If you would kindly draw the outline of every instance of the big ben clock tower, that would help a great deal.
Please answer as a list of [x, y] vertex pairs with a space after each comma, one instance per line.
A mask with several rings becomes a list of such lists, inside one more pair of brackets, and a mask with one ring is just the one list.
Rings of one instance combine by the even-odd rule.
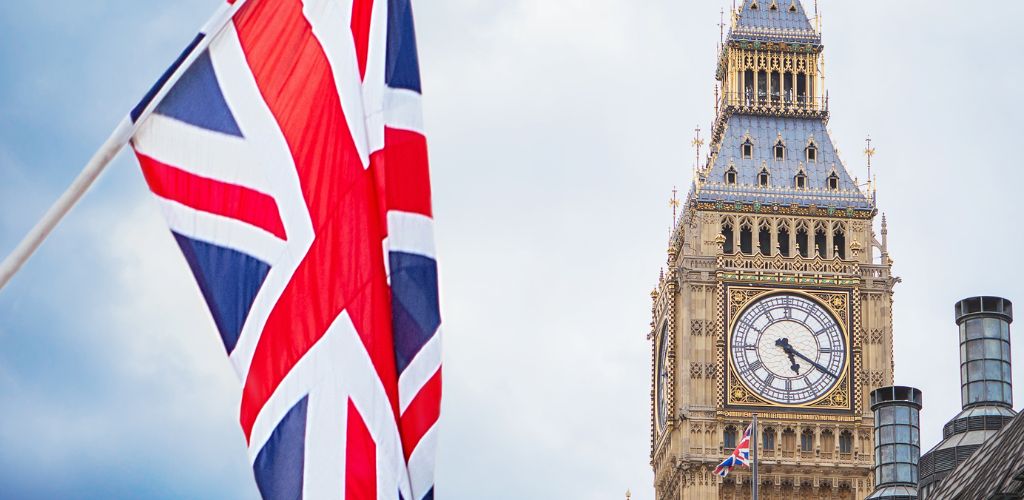
[[736, 446], [753, 413], [759, 414], [760, 499], [863, 499], [872, 491], [873, 423], [867, 394], [892, 382], [892, 291], [898, 280], [892, 276], [883, 217], [881, 239], [876, 238], [872, 226], [877, 213], [872, 185], [859, 186], [840, 160], [828, 132], [828, 99], [823, 89], [822, 39], [799, 0], [744, 0], [735, 12], [718, 61], [719, 102], [707, 162], [700, 165], [669, 244], [667, 266], [653, 295], [652, 348], [652, 463], [658, 500], [707, 500], [751, 498], [750, 470], [740, 467], [723, 480], [710, 472]]

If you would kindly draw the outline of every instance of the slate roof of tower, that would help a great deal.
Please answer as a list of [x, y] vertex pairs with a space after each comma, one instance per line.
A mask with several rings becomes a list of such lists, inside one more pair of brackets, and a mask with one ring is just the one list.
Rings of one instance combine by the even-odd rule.
[[[738, 10], [738, 19], [729, 34], [729, 41], [763, 41], [800, 42], [820, 44], [820, 37], [812, 26], [808, 14], [799, 0], [775, 0], [776, 9], [772, 9], [773, 0], [743, 0], [742, 6]], [[750, 8], [756, 1], [757, 9]]]
[[[740, 202], [751, 203], [829, 207], [840, 209], [872, 209], [874, 204], [857, 186], [839, 158], [823, 121], [816, 118], [771, 117], [736, 114], [729, 118], [713, 165], [704, 182], [694, 194], [697, 201], [718, 202]], [[775, 160], [774, 148], [780, 137], [786, 147], [785, 160]], [[805, 150], [812, 140], [817, 148], [817, 161], [806, 161]], [[753, 145], [753, 158], [743, 158], [741, 146], [749, 137]], [[759, 187], [758, 177], [763, 167], [770, 173], [770, 186]], [[804, 190], [795, 187], [795, 178], [801, 170], [807, 176]], [[736, 168], [737, 184], [726, 184], [725, 177], [729, 168]], [[833, 172], [839, 177], [839, 190], [828, 189], [828, 178]]]

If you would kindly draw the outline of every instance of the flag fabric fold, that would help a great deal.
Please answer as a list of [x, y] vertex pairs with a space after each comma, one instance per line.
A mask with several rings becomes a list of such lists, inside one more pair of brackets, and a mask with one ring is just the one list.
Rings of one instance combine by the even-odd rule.
[[[264, 498], [432, 499], [441, 388], [440, 316], [426, 140], [422, 126], [419, 66], [410, 0], [230, 0], [230, 20], [215, 32], [201, 33], [131, 115], [139, 129], [131, 141], [144, 175], [193, 274], [243, 388], [239, 418], [258, 486]], [[154, 107], [149, 102], [164, 91]]]
[[742, 438], [729, 457], [728, 457], [715, 468], [713, 472], [718, 476], [725, 477], [736, 467], [742, 465], [747, 466], [751, 466], [750, 455], [750, 443], [753, 423], [746, 430]]

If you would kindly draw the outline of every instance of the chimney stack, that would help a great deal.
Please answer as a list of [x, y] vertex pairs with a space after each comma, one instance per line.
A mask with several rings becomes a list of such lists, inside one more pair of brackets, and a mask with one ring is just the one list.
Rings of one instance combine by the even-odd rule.
[[870, 394], [871, 409], [874, 413], [875, 479], [876, 486], [874, 491], [866, 500], [916, 500], [918, 496], [918, 464], [920, 456], [920, 411], [922, 407], [922, 392], [916, 388], [899, 386], [879, 388]]
[[1013, 410], [1010, 346], [1010, 325], [1013, 319], [1012, 304], [1009, 300], [998, 297], [975, 297], [962, 300], [955, 305], [955, 321], [959, 328], [962, 411], [943, 427], [943, 440], [920, 459], [920, 498], [926, 500], [936, 485], [986, 441], [1013, 419], [1016, 414]]

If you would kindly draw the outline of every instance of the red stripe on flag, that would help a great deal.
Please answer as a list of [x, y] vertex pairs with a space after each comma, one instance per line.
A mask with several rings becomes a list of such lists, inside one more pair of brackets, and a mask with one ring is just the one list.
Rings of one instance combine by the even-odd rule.
[[385, 128], [385, 148], [372, 155], [372, 167], [377, 170], [378, 177], [383, 177], [381, 190], [386, 193], [386, 209], [420, 214], [432, 218], [432, 206], [426, 137], [419, 133], [401, 129]]
[[360, 76], [361, 80], [365, 78], [369, 45], [369, 41], [373, 7], [373, 0], [353, 0], [353, 6], [351, 22], [351, 29], [355, 44], [355, 48], [360, 71]]
[[400, 430], [406, 459], [407, 461], [423, 437], [435, 424], [438, 420], [440, 415], [440, 406], [442, 385], [441, 380], [441, 370], [439, 369], [423, 387], [422, 387], [401, 417], [400, 424]]
[[329, 62], [303, 13], [301, 0], [248, 2], [234, 19], [244, 53], [262, 95], [277, 122], [291, 151], [316, 236], [309, 250], [271, 312], [255, 349], [242, 396], [240, 422], [247, 439], [261, 409], [293, 366], [319, 341], [341, 313], [347, 312], [368, 353], [397, 418], [397, 379], [391, 323], [390, 292], [385, 274], [382, 241], [384, 234], [376, 184], [363, 165], [350, 133]]
[[376, 459], [376, 445], [365, 423], [351, 399], [348, 400], [346, 443], [345, 487], [345, 500], [364, 500], [377, 498]]
[[170, 200], [197, 210], [241, 221], [262, 229], [281, 239], [286, 239], [286, 234], [276, 202], [271, 196], [248, 188], [196, 175], [172, 166], [167, 165], [149, 156], [136, 152], [145, 178], [153, 193], [162, 198]]

